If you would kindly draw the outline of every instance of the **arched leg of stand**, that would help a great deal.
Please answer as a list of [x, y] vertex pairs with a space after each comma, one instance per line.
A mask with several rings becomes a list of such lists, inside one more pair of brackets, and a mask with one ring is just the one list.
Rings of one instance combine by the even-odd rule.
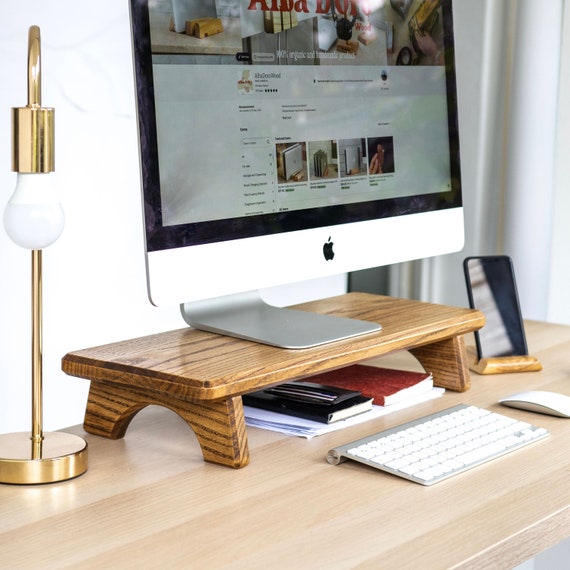
[[122, 388], [91, 381], [83, 427], [89, 433], [111, 439], [118, 439], [124, 436], [129, 425], [136, 413], [149, 404], [139, 401], [133, 391], [120, 389]]
[[236, 468], [244, 467], [249, 461], [249, 452], [241, 396], [215, 401], [190, 402], [159, 393], [131, 387], [123, 388], [117, 385], [99, 383], [92, 380], [85, 415], [84, 428], [87, 432], [104, 437], [115, 439], [123, 437], [131, 421], [137, 412], [148, 405], [160, 405], [170, 409], [182, 417], [195, 433], [202, 450], [204, 460]]
[[470, 386], [470, 379], [467, 355], [463, 335], [460, 335], [416, 348], [410, 349], [410, 353], [419, 361], [427, 372], [432, 372], [435, 385], [441, 387], [452, 390], [462, 392], [468, 390]]

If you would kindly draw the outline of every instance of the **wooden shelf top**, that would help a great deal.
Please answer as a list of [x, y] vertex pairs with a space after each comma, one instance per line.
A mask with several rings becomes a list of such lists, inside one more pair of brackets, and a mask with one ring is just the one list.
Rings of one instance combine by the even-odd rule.
[[187, 327], [167, 332], [68, 353], [62, 360], [63, 371], [71, 375], [92, 380], [115, 381], [125, 385], [130, 384], [200, 399], [214, 399], [238, 395], [262, 387], [294, 378], [304, 377], [385, 354], [421, 346], [476, 330], [484, 324], [484, 317], [479, 311], [361, 293], [352, 293], [301, 305], [295, 308], [340, 316], [378, 322], [383, 326], [381, 331], [342, 341], [341, 351], [338, 342], [304, 350], [287, 350], [196, 330]]

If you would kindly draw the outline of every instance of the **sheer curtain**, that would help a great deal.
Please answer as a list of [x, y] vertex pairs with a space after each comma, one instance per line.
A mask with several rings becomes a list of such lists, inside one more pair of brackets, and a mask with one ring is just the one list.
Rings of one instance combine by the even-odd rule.
[[514, 49], [507, 137], [504, 230], [504, 250], [514, 258], [523, 309], [527, 317], [545, 320], [548, 316], [548, 296], [551, 273], [554, 229], [554, 208], [556, 200], [556, 148], [558, 132], [559, 92], [562, 53], [563, 0], [523, 1], [516, 2]]
[[568, 158], [568, 151], [570, 144], [570, 3], [564, 2], [562, 37], [558, 115], [557, 123], [558, 127], [555, 157], [556, 161], [555, 178], [555, 199], [554, 208], [552, 250], [548, 298], [548, 307], [547, 320], [555, 322], [570, 324], [570, 303], [568, 299], [568, 286], [570, 279], [570, 164]]

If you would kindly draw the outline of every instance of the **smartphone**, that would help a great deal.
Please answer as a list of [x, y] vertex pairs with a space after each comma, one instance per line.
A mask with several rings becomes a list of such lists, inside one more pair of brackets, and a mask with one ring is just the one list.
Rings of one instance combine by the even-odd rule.
[[519, 356], [528, 354], [523, 320], [521, 314], [512, 260], [509, 256], [499, 255], [495, 256], [469, 257], [464, 260], [464, 270], [470, 307], [482, 311], [486, 318], [486, 325], [474, 333], [479, 359], [506, 356]]

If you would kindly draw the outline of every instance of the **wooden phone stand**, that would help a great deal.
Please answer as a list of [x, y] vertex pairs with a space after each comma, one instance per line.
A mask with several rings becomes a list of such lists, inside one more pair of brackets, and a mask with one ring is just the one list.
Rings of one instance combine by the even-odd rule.
[[62, 368], [65, 373], [91, 381], [84, 423], [86, 432], [113, 439], [124, 437], [131, 419], [146, 405], [162, 405], [179, 414], [195, 432], [205, 460], [236, 468], [247, 466], [249, 455], [241, 395], [290, 380], [299, 379], [375, 357], [407, 349], [433, 375], [435, 385], [462, 392], [470, 387], [467, 355], [463, 335], [483, 327], [485, 319], [480, 311], [360, 293], [349, 294], [301, 305], [295, 308], [381, 323], [381, 331], [304, 350], [288, 350], [186, 328], [69, 353], [63, 357]]
[[470, 369], [475, 372], [482, 375], [508, 373], [514, 373], [534, 371], [538, 371], [542, 370], [542, 366], [536, 357], [528, 355], [497, 357], [478, 359], [475, 351], [470, 348], [468, 352], [470, 359]]

